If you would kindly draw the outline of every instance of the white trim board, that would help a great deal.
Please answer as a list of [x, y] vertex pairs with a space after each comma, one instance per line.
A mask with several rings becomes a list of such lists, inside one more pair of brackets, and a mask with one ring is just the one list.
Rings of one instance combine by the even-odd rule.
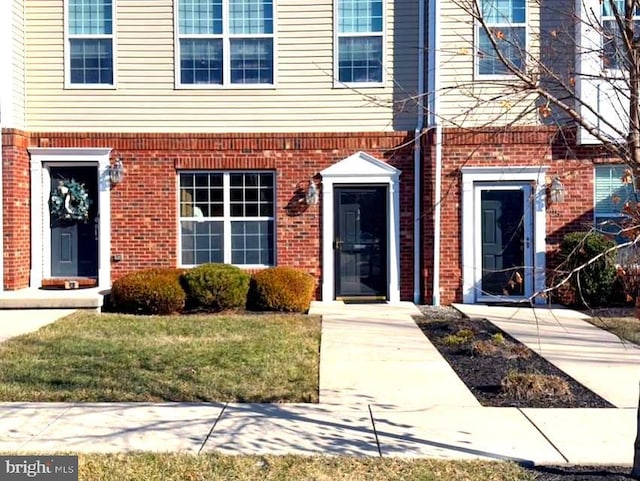
[[[473, 303], [477, 302], [478, 293], [475, 268], [476, 262], [475, 236], [477, 228], [475, 224], [476, 203], [474, 193], [474, 184], [485, 182], [495, 182], [497, 186], [501, 182], [531, 182], [533, 186], [533, 210], [532, 214], [533, 228], [533, 243], [532, 247], [533, 261], [533, 292], [539, 292], [545, 288], [546, 280], [545, 274], [546, 260], [546, 190], [545, 176], [548, 167], [544, 166], [526, 167], [504, 166], [502, 167], [465, 167], [461, 169], [462, 175], [462, 241], [461, 250], [463, 290], [462, 294], [464, 303]], [[536, 298], [535, 303], [545, 303], [544, 299]]]
[[31, 259], [30, 288], [40, 288], [43, 278], [50, 277], [50, 235], [48, 201], [48, 196], [51, 181], [49, 175], [48, 165], [57, 165], [64, 166], [83, 165], [96, 166], [98, 175], [98, 205], [99, 219], [98, 276], [99, 288], [107, 289], [111, 287], [110, 263], [111, 241], [111, 223], [110, 192], [111, 186], [109, 178], [110, 154], [112, 148], [40, 148], [32, 147], [28, 149], [31, 156], [30, 166], [31, 170]]
[[399, 281], [400, 277], [399, 266], [400, 255], [399, 251], [400, 237], [399, 215], [400, 211], [399, 190], [399, 178], [401, 171], [363, 152], [358, 152], [320, 172], [322, 181], [322, 302], [330, 302], [335, 300], [334, 231], [335, 227], [334, 210], [334, 187], [342, 185], [357, 185], [380, 184], [388, 186], [388, 196], [387, 203], [389, 207], [388, 216], [388, 302], [393, 303], [400, 302]]

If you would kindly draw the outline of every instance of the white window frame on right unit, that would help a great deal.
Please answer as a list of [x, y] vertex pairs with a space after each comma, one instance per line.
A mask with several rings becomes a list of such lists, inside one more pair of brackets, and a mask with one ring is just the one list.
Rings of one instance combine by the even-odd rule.
[[385, 32], [386, 16], [385, 0], [334, 0], [334, 87], [381, 87], [385, 85], [385, 76], [386, 36]]
[[[487, 27], [493, 35], [505, 59], [518, 69], [524, 69], [526, 64], [526, 54], [529, 43], [527, 21], [528, 17], [527, 0], [479, 0], [480, 12]], [[497, 56], [486, 32], [480, 22], [476, 22], [476, 37], [475, 60], [476, 76], [480, 78], [488, 78], [495, 77], [500, 78], [513, 76]], [[502, 6], [508, 6], [508, 11], [503, 11]]]
[[599, 165], [594, 167], [594, 220], [595, 228], [600, 231], [616, 235], [620, 233], [621, 226], [620, 221], [624, 220], [626, 216], [623, 211], [624, 206], [627, 201], [635, 201], [636, 196], [632, 183], [624, 183], [622, 179], [628, 169], [626, 165], [620, 164], [615, 165]]

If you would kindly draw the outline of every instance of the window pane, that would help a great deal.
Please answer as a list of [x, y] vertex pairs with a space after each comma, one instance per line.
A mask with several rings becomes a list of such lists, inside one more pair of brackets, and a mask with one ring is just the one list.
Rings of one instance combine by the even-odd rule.
[[80, 35], [103, 34], [108, 35], [112, 34], [112, 0], [69, 0], [69, 34], [74, 35]]
[[355, 82], [382, 82], [382, 37], [344, 37], [339, 39], [339, 80], [346, 83]]
[[[273, 265], [273, 220], [264, 218], [273, 216], [274, 178], [272, 173], [235, 172], [231, 173], [209, 172], [207, 173], [180, 173], [180, 198], [181, 260], [183, 265], [192, 265], [208, 262], [229, 262], [246, 265]], [[229, 205], [229, 213], [234, 222], [229, 222], [224, 212], [225, 200]], [[230, 245], [225, 259], [225, 237]], [[264, 217], [259, 220], [248, 220], [260, 216]], [[232, 231], [225, 231], [225, 225], [230, 227]], [[225, 188], [225, 177], [229, 178]], [[237, 200], [230, 201], [232, 197]]]
[[222, 9], [222, 0], [179, 0], [179, 34], [223, 34]]
[[223, 199], [222, 174], [206, 174], [180, 173], [180, 203], [181, 207], [180, 211], [182, 217], [223, 217]]
[[182, 264], [187, 265], [200, 264], [210, 262], [224, 262], [224, 246], [223, 225], [223, 221], [207, 221], [203, 222], [189, 221], [181, 221], [181, 231], [182, 251], [181, 256]]
[[273, 43], [272, 39], [259, 38], [260, 39], [231, 39], [231, 83], [240, 84], [273, 84]]
[[[603, 67], [612, 69], [617, 68], [628, 69], [629, 67], [627, 54], [621, 34], [618, 28], [616, 20], [605, 20], [603, 23]], [[634, 27], [637, 36], [640, 35], [640, 20], [634, 20]]]
[[111, 39], [70, 39], [70, 79], [71, 83], [82, 84], [113, 84], [113, 66], [112, 43]]
[[622, 179], [626, 169], [626, 166], [602, 166], [595, 169], [595, 203], [594, 210], [597, 216], [610, 216], [620, 214], [625, 203], [631, 200], [635, 200], [635, 194], [632, 184], [623, 184]]
[[[522, 69], [524, 65], [525, 45], [525, 39], [526, 31], [525, 27], [502, 27], [504, 28], [494, 29], [493, 34], [497, 39], [498, 45], [506, 60], [510, 62], [518, 69]], [[509, 73], [507, 68], [499, 59], [495, 54], [487, 33], [482, 29], [479, 30], [479, 58], [478, 62], [479, 74], [484, 75], [504, 75]]]
[[[601, 2], [603, 6], [603, 16], [608, 16], [612, 17], [615, 13], [610, 3], [610, 0], [605, 0]], [[625, 0], [616, 0], [615, 4], [619, 15], [624, 16], [625, 12]], [[640, 16], [640, 6], [635, 6], [634, 16]]]
[[501, 24], [522, 23], [526, 23], [526, 7], [525, 0], [482, 0], [482, 14], [486, 22], [490, 24]]
[[180, 43], [181, 67], [181, 83], [186, 84], [222, 84], [223, 61], [222, 44], [222, 39], [182, 39]]
[[383, 8], [381, 0], [340, 0], [338, 6], [339, 26], [339, 33], [382, 32], [383, 26]]
[[273, 9], [271, 0], [230, 0], [229, 5], [229, 32], [232, 34], [259, 34], [264, 33], [268, 34], [273, 33]]
[[273, 264], [273, 221], [235, 221], [231, 223], [232, 229], [232, 263], [240, 265], [269, 265]]

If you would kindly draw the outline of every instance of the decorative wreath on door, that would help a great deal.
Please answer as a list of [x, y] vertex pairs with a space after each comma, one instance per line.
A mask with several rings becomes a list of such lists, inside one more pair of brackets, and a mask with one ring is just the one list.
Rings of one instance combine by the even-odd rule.
[[89, 216], [89, 208], [91, 204], [91, 200], [85, 187], [84, 184], [79, 183], [73, 179], [59, 179], [56, 187], [52, 189], [50, 201], [50, 213], [52, 217], [61, 220], [87, 221]]

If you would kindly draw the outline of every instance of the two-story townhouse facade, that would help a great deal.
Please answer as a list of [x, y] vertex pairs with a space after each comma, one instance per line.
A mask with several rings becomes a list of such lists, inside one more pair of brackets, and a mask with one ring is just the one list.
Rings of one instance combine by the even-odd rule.
[[[435, 113], [429, 123], [431, 137], [425, 149], [425, 179], [433, 178], [423, 209], [435, 211], [433, 223], [425, 223], [425, 250], [435, 249], [434, 275], [427, 285], [426, 297], [437, 303], [527, 301], [553, 283], [557, 249], [567, 232], [588, 231], [608, 219], [621, 219], [624, 200], [631, 198], [633, 189], [622, 181], [625, 166], [595, 139], [569, 119], [565, 113], [530, 87], [540, 85], [542, 90], [566, 99], [567, 106], [577, 109], [596, 130], [620, 123], [620, 101], [613, 101], [611, 74], [612, 9], [610, 2], [561, 0], [544, 3], [526, 0], [494, 1], [448, 1], [440, 3], [438, 46]], [[478, 14], [492, 34], [504, 57], [499, 59]], [[506, 60], [533, 82], [527, 84], [504, 65]], [[534, 299], [540, 303], [549, 302], [545, 294]], [[594, 82], [596, 76], [609, 81]]]
[[[594, 168], [594, 149], [558, 142], [557, 126], [547, 124], [533, 96], [513, 89], [514, 80], [497, 61], [477, 21], [455, 0], [323, 0], [311, 3], [298, 0], [15, 0], [1, 4], [2, 62], [0, 111], [2, 125], [3, 289], [56, 287], [73, 278], [108, 289], [114, 279], [133, 270], [151, 267], [190, 267], [206, 262], [226, 262], [252, 270], [274, 265], [292, 265], [309, 271], [319, 280], [317, 298], [327, 301], [350, 298], [443, 303], [520, 300], [544, 288], [549, 253], [570, 230], [584, 230], [599, 215], [612, 215], [611, 194], [618, 189], [618, 167]], [[550, 16], [534, 0], [480, 1], [486, 20], [532, 55], [538, 56]], [[549, 189], [557, 179], [564, 187], [564, 203], [549, 203]], [[509, 54], [525, 68], [530, 60], [515, 51]]]
[[253, 270], [273, 265], [292, 265], [307, 270], [319, 279], [319, 298], [366, 297], [396, 300], [415, 296], [414, 271], [415, 202], [413, 197], [419, 73], [420, 17], [425, 12], [418, 2], [382, 0], [163, 0], [146, 3], [138, 0], [18, 0], [2, 3], [2, 19], [12, 21], [4, 42], [14, 53], [14, 81], [3, 88], [3, 191], [4, 290], [60, 285], [66, 279], [78, 279], [106, 288], [123, 273], [147, 267], [188, 267], [207, 262], [231, 263]]

